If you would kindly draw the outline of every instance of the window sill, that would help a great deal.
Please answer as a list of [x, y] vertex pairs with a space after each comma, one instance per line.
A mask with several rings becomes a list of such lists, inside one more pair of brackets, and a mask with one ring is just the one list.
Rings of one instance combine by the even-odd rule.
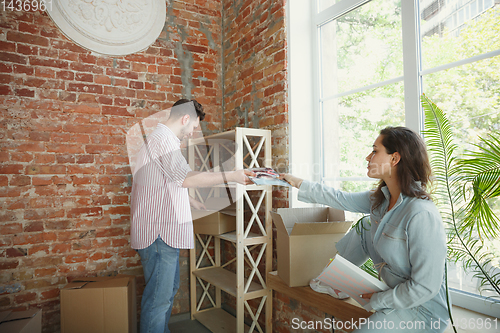
[[[457, 332], [478, 333], [499, 332], [500, 328], [500, 319], [479, 313], [454, 305], [452, 309], [452, 313]], [[445, 333], [454, 333], [453, 329], [450, 324], [444, 332]], [[489, 329], [485, 328], [487, 323], [490, 327]]]
[[[321, 294], [314, 291], [309, 287], [296, 287], [292, 288], [287, 286], [282, 279], [277, 276], [277, 272], [270, 272], [267, 276], [268, 287], [276, 291], [284, 294], [305, 304], [316, 308], [323, 312], [334, 316], [342, 320], [356, 320], [367, 317], [372, 314], [363, 309], [359, 304], [352, 300], [339, 300], [325, 294]], [[457, 332], [478, 333], [499, 332], [500, 326], [500, 319], [470, 310], [454, 305], [452, 311], [454, 322], [457, 328]], [[450, 324], [443, 333], [454, 333], [453, 329]], [[488, 329], [484, 327], [491, 327]]]

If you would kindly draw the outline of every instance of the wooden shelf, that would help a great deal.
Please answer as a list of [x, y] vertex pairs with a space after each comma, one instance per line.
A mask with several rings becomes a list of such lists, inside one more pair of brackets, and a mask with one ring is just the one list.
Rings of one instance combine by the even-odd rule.
[[230, 130], [232, 131], [229, 131], [218, 133], [211, 135], [198, 138], [196, 138], [190, 139], [190, 144], [199, 144], [204, 143], [208, 140], [229, 140], [234, 141], [235, 139], [235, 130]]
[[[191, 317], [198, 320], [214, 333], [227, 332], [244, 333], [250, 330], [245, 324], [246, 313], [252, 317], [252, 327], [265, 317], [265, 327], [258, 331], [272, 332], [272, 290], [267, 286], [266, 277], [272, 266], [272, 223], [270, 213], [272, 206], [272, 185], [242, 185], [231, 182], [210, 187], [210, 191], [206, 193], [196, 192], [201, 189], [190, 189], [190, 195], [204, 197], [219, 197], [228, 187], [231, 191], [232, 201], [236, 202], [236, 231], [203, 239], [199, 238], [195, 244], [195, 248], [190, 250], [190, 278]], [[238, 127], [234, 130], [189, 140], [188, 150], [190, 167], [194, 170], [205, 170], [210, 166], [217, 170], [225, 168], [243, 169], [250, 166], [272, 167], [271, 130]], [[222, 310], [222, 291], [235, 297], [235, 317]], [[203, 302], [208, 291], [207, 285], [216, 286], [210, 309], [199, 310], [199, 302]], [[221, 240], [230, 241], [235, 247], [235, 256], [229, 262], [222, 254], [226, 246], [221, 246]], [[200, 268], [205, 255], [211, 262], [212, 266]], [[254, 194], [259, 194], [258, 208], [253, 196], [247, 194], [252, 190]], [[230, 164], [222, 160], [228, 153], [232, 154]], [[203, 288], [203, 296], [198, 297], [199, 283]], [[235, 274], [223, 268], [230, 264]], [[244, 238], [246, 229], [254, 231]], [[251, 273], [245, 278], [245, 272], [251, 268]], [[207, 144], [210, 149], [199, 149]], [[196, 249], [200, 247], [204, 250], [200, 252]]]
[[198, 189], [211, 188], [235, 188], [239, 185], [244, 187], [245, 190], [250, 191], [254, 191], [258, 190], [263, 191], [261, 190], [266, 190], [268, 186], [272, 187], [272, 185], [257, 185], [253, 184], [247, 185], [241, 185], [235, 182], [228, 182], [230, 183], [219, 184], [211, 186], [203, 187], [198, 187]]
[[[201, 144], [211, 140], [225, 140], [236, 141], [236, 130], [231, 130], [229, 131], [223, 132], [197, 138], [193, 138], [189, 140], [189, 145], [196, 144]], [[249, 136], [262, 136], [262, 129], [246, 128], [238, 128], [244, 135]]]
[[[236, 318], [224, 310], [220, 308], [212, 308], [207, 310], [199, 312], [194, 314], [194, 318], [210, 330], [210, 331], [220, 333], [236, 333]], [[246, 324], [244, 327], [244, 332], [249, 332], [249, 328]]]
[[276, 271], [268, 273], [267, 280], [268, 287], [278, 292], [282, 293], [307, 305], [316, 308], [341, 320], [348, 321], [352, 320], [356, 321], [360, 318], [366, 318], [373, 314], [373, 312], [366, 311], [364, 308], [351, 298], [344, 300], [337, 299], [327, 294], [319, 293], [315, 291], [308, 286], [300, 287], [290, 287], [278, 276]]
[[[265, 243], [268, 241], [269, 236], [264, 236], [250, 232], [247, 238], [243, 239], [243, 244], [247, 246], [250, 245], [260, 244]], [[235, 231], [231, 232], [219, 235], [218, 237], [225, 240], [235, 243], [239, 240], [238, 239]]]
[[[209, 283], [219, 288], [232, 296], [237, 297], [236, 286], [236, 280], [237, 282], [236, 274], [229, 271], [223, 268], [219, 267], [210, 267], [196, 270], [191, 272], [196, 276]], [[258, 291], [263, 290], [262, 286], [256, 282], [252, 282], [249, 287], [247, 293], [250, 293]]]

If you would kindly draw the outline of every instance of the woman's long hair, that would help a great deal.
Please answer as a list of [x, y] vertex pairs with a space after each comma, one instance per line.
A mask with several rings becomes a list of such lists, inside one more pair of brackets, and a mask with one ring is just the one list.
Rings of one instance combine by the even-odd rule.
[[[400, 185], [402, 194], [411, 197], [417, 197], [423, 199], [430, 199], [430, 195], [426, 190], [430, 182], [431, 168], [427, 152], [426, 146], [421, 136], [410, 129], [405, 127], [392, 127], [388, 126], [380, 131], [382, 138], [382, 143], [388, 154], [398, 152], [401, 157], [397, 165], [397, 175]], [[372, 195], [373, 201], [373, 209], [377, 208], [381, 205], [385, 198], [381, 190], [386, 184], [382, 179]]]

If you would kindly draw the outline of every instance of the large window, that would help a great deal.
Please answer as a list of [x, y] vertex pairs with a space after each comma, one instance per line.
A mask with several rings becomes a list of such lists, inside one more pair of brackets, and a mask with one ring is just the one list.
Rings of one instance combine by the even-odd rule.
[[[365, 190], [373, 187], [373, 180], [367, 177], [365, 156], [371, 152], [371, 146], [380, 129], [389, 125], [405, 125], [404, 111], [402, 28], [400, 0], [394, 1], [377, 1], [369, 2], [319, 26], [320, 97], [321, 125], [324, 133], [322, 139], [323, 181], [327, 184], [344, 190], [355, 191]], [[358, 215], [350, 215], [349, 219], [356, 219]]]
[[[420, 93], [425, 93], [446, 112], [454, 130], [460, 153], [477, 143], [479, 137], [500, 129], [500, 4], [494, 0], [317, 0], [313, 10], [314, 58], [316, 76], [315, 103], [319, 131], [316, 131], [320, 145], [320, 180], [326, 184], [350, 191], [364, 190], [373, 187], [374, 181], [366, 177], [366, 157], [380, 129], [386, 126], [405, 125], [417, 131], [422, 131], [423, 118], [420, 102]], [[466, 299], [459, 305], [492, 315], [499, 312], [498, 308], [491, 308], [478, 294], [477, 280], [464, 272], [460, 265], [452, 266], [449, 273], [450, 284], [455, 290], [456, 300]], [[500, 256], [500, 241], [492, 241], [488, 246]], [[496, 212], [500, 215], [500, 204], [496, 204]], [[500, 266], [497, 260], [493, 265]]]
[[[426, 8], [421, 8], [422, 27], [426, 27], [422, 32], [422, 73], [423, 91], [447, 112], [458, 146], [459, 153], [474, 148], [471, 144], [478, 144], [480, 136], [485, 137], [491, 132], [498, 132], [500, 127], [500, 6], [492, 0], [474, 0], [470, 1], [448, 1], [439, 11], [445, 14], [425, 17]], [[451, 262], [449, 276], [450, 288], [477, 295], [480, 280], [464, 270], [460, 261], [456, 264]], [[486, 240], [486, 249], [492, 252], [496, 258], [491, 264], [495, 267], [500, 275], [500, 240], [490, 241]], [[492, 203], [497, 215], [500, 213], [500, 200]], [[494, 292], [484, 291], [482, 296], [494, 296]]]

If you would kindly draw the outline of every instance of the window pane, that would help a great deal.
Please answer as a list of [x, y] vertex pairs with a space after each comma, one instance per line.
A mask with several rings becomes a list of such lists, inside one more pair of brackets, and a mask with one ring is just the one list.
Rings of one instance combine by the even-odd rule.
[[[451, 126], [457, 146], [457, 155], [462, 153], [466, 150], [476, 149], [471, 144], [479, 144], [479, 137], [487, 137], [489, 133], [500, 133], [500, 100], [497, 95], [500, 90], [500, 55], [483, 60], [425, 76], [423, 81], [424, 91], [429, 98], [441, 108], [446, 114]], [[474, 277], [474, 272], [464, 272], [463, 263], [450, 264], [449, 282], [451, 287], [473, 293], [479, 293], [480, 279]], [[491, 264], [496, 273], [500, 275], [500, 240], [484, 240], [485, 250], [496, 258]], [[495, 215], [500, 216], [500, 199], [488, 201]], [[482, 296], [492, 296], [496, 293], [485, 291]], [[477, 233], [475, 237], [479, 242], [480, 238]]]
[[323, 25], [320, 29], [321, 57], [322, 97], [326, 97], [357, 88], [398, 77], [403, 74], [402, 57], [401, 12], [400, 0], [396, 1], [379, 0], [370, 2], [350, 12], [338, 19]]
[[500, 100], [497, 95], [500, 90], [500, 55], [491, 58], [431, 74], [423, 77], [423, 92], [448, 115], [448, 119], [452, 127], [458, 148], [457, 153], [462, 153], [466, 148], [471, 149], [471, 144], [479, 143], [478, 136], [485, 137], [488, 133], [500, 131]]
[[477, 1], [478, 0], [474, 1], [470, 4], [471, 16], [471, 18], [473, 18], [478, 14], [477, 11]]
[[318, 0], [319, 5], [318, 6], [318, 11], [320, 12], [336, 3], [342, 1], [340, 0]]
[[[484, 6], [476, 7], [483, 1], [462, 1], [462, 7], [457, 6], [459, 2], [453, 1], [446, 4], [441, 4], [442, 7], [431, 8], [431, 6], [421, 9], [422, 56], [423, 68], [428, 69], [475, 56], [481, 54], [500, 49], [500, 6], [493, 7], [494, 3], [486, 1]], [[466, 17], [465, 13], [471, 5], [471, 14]]]
[[[323, 136], [324, 176], [328, 179], [335, 179], [339, 177], [346, 177], [367, 178], [366, 173], [367, 164], [365, 157], [371, 152], [371, 148], [381, 129], [387, 126], [404, 126], [403, 83], [398, 83], [346, 96], [339, 99], [331, 99], [323, 102]], [[350, 190], [356, 190], [353, 186]]]
[[[474, 294], [478, 294], [478, 290], [480, 286], [480, 279], [474, 277], [474, 272], [466, 271], [463, 266], [463, 262], [459, 261], [457, 262], [450, 262], [448, 265], [448, 277], [449, 287], [455, 289], [467, 292]], [[488, 297], [499, 296], [496, 292], [488, 290], [484, 290], [481, 294], [483, 296]], [[500, 268], [497, 263], [493, 265], [496, 269], [493, 274], [500, 274]], [[500, 255], [499, 246], [500, 248], [500, 242], [497, 241], [495, 245], [497, 255]]]

